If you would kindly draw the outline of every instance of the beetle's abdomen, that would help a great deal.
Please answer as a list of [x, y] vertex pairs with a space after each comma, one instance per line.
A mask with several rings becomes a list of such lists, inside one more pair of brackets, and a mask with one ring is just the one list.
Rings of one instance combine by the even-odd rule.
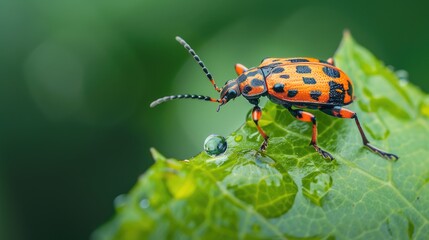
[[266, 81], [268, 94], [277, 99], [283, 101], [293, 104], [324, 105], [333, 105], [338, 106], [350, 104], [353, 100], [353, 89], [352, 82], [344, 72], [332, 65], [318, 62], [295, 62], [297, 63], [280, 64], [272, 69], [266, 77]]

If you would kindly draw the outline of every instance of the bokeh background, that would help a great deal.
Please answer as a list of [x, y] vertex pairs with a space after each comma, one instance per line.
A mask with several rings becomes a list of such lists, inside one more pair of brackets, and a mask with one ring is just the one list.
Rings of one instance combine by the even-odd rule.
[[0, 239], [87, 239], [93, 230], [108, 220], [114, 213], [113, 201], [116, 196], [129, 190], [139, 177], [153, 162], [148, 149], [153, 146], [167, 156], [185, 159], [201, 151], [205, 137], [213, 133], [225, 135], [239, 127], [251, 106], [241, 98], [230, 103], [216, 114], [216, 104], [194, 101], [172, 102], [150, 110], [149, 105], [152, 100], [169, 94], [194, 93], [217, 96], [199, 67], [174, 39], [176, 35], [182, 36], [193, 46], [221, 85], [234, 76], [233, 66], [237, 61], [249, 66], [257, 66], [262, 58], [270, 56], [286, 57], [309, 56], [325, 59], [333, 55], [341, 39], [343, 30], [349, 28], [355, 39], [396, 70], [405, 69], [408, 74], [401, 73], [404, 78], [428, 91], [429, 26], [427, 19], [427, 3], [414, 1], [204, 1], [195, 0], [173, 1], [152, 0], [96, 1], [79, 0], [67, 1], [42, 0], [36, 1], [0, 0]]

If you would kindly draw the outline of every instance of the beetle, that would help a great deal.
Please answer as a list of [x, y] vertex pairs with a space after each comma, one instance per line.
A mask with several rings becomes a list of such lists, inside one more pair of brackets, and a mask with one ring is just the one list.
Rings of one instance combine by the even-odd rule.
[[268, 145], [268, 136], [258, 123], [262, 115], [261, 109], [258, 105], [261, 97], [266, 97], [273, 102], [284, 107], [298, 120], [312, 123], [312, 135], [310, 144], [324, 158], [330, 160], [335, 159], [332, 155], [318, 146], [317, 141], [317, 130], [316, 117], [304, 109], [315, 109], [334, 117], [354, 119], [365, 147], [384, 158], [397, 161], [398, 156], [384, 151], [370, 144], [362, 128], [356, 113], [342, 106], [350, 105], [354, 100], [353, 83], [347, 75], [340, 69], [336, 67], [333, 59], [323, 60], [305, 57], [291, 58], [264, 58], [259, 66], [250, 69], [241, 64], [235, 64], [235, 70], [238, 77], [226, 82], [222, 89], [217, 86], [214, 79], [203, 62], [190, 45], [180, 37], [176, 37], [177, 41], [186, 49], [200, 66], [216, 91], [220, 93], [220, 99], [211, 98], [213, 97], [191, 94], [183, 94], [163, 97], [152, 102], [149, 107], [154, 107], [164, 102], [176, 99], [196, 99], [219, 103], [217, 110], [231, 100], [241, 95], [254, 105], [251, 115], [257, 129], [264, 140], [260, 147], [260, 151], [265, 151]]

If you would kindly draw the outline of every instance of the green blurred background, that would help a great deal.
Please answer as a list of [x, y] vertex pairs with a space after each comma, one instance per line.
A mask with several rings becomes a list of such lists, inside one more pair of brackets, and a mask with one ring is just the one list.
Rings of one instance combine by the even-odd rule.
[[233, 66], [237, 61], [249, 66], [258, 65], [261, 59], [268, 56], [288, 57], [309, 56], [325, 59], [332, 56], [341, 39], [343, 29], [348, 28], [359, 43], [368, 48], [388, 65], [407, 70], [410, 81], [428, 91], [429, 85], [426, 75], [429, 52], [429, 28], [427, 22], [427, 5], [414, 1], [201, 1], [194, 0], [178, 1], [145, 0], [119, 1], [109, 0], [99, 1], [48, 1], [0, 0], [0, 239], [87, 239], [93, 230], [108, 220], [114, 213], [113, 199], [129, 190], [138, 178], [153, 162], [148, 148], [155, 147], [167, 156], [185, 159], [201, 151], [205, 137], [213, 133], [225, 135], [239, 127], [251, 106], [241, 99], [227, 105], [217, 114], [215, 104], [194, 101], [171, 102], [153, 109], [148, 108], [151, 101], [166, 94], [195, 93], [217, 96], [199, 67], [174, 39], [176, 35], [182, 36], [194, 47], [220, 84], [234, 77]]

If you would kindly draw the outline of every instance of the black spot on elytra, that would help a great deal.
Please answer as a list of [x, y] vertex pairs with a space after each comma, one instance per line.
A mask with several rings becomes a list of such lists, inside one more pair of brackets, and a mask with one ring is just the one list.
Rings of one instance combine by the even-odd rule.
[[298, 58], [294, 59], [292, 59], [288, 60], [292, 63], [303, 62], [309, 62], [309, 60], [307, 59]]
[[247, 77], [245, 74], [240, 75], [237, 79], [237, 83], [239, 84], [245, 81], [246, 81]]
[[250, 71], [245, 74], [249, 77], [254, 76], [258, 74], [258, 71], [256, 70], [252, 70], [254, 71]]
[[328, 103], [331, 103], [337, 105], [343, 105], [344, 103], [344, 101], [345, 93], [343, 84], [339, 84], [333, 81], [330, 81], [329, 84], [330, 90], [329, 94], [329, 98]]
[[277, 83], [273, 86], [273, 90], [278, 93], [280, 93], [284, 92], [284, 84], [280, 83]]
[[321, 92], [318, 90], [313, 90], [311, 91], [310, 92], [310, 97], [313, 99], [318, 101], [320, 96], [321, 96]]
[[316, 84], [316, 80], [314, 78], [308, 77], [303, 77], [303, 82], [306, 84]]
[[248, 94], [252, 89], [253, 88], [249, 85], [246, 85], [243, 89], [243, 93], [246, 94]]
[[347, 93], [351, 98], [353, 95], [353, 87], [350, 81], [348, 79], [347, 84], [348, 82], [348, 88]]
[[284, 68], [280, 67], [276, 67], [278, 68], [274, 68], [272, 71], [272, 73], [280, 73], [284, 71]]
[[328, 76], [334, 78], [339, 78], [340, 76], [340, 75], [339, 71], [331, 67], [326, 66], [324, 67], [323, 68], [323, 72]]
[[253, 87], [258, 86], [262, 86], [264, 85], [264, 81], [260, 80], [261, 79], [254, 78], [253, 80], [252, 78], [251, 84]]
[[297, 95], [298, 91], [296, 90], [288, 90], [288, 92], [287, 96], [290, 97], [295, 97]]
[[311, 71], [310, 67], [306, 66], [296, 66], [296, 72], [302, 74], [307, 73], [311, 73]]
[[288, 79], [291, 77], [287, 74], [283, 74], [285, 75], [280, 75], [280, 78], [287, 79]]

